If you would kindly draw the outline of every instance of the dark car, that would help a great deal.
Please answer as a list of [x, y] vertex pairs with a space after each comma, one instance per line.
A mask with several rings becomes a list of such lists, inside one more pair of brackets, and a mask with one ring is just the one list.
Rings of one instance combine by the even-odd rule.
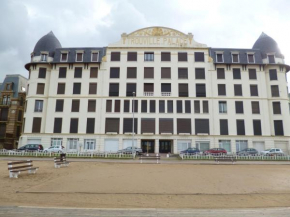
[[28, 144], [26, 145], [19, 148], [18, 147], [18, 151], [41, 151], [43, 150], [43, 146], [39, 144]]
[[258, 151], [256, 149], [252, 148], [247, 148], [242, 150], [238, 152], [237, 151], [237, 155], [242, 156], [257, 155], [258, 155]]
[[221, 148], [213, 148], [208, 150], [207, 150], [203, 152], [205, 155], [226, 155], [227, 153], [227, 151], [225, 149]]
[[200, 150], [196, 148], [188, 148], [188, 149], [181, 151], [180, 154], [189, 154], [187, 155], [199, 154], [200, 152]]

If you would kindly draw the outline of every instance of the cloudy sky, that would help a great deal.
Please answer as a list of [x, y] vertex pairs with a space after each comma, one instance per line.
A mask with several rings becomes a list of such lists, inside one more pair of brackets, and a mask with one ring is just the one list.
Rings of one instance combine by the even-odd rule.
[[61, 43], [63, 47], [82, 47], [105, 46], [120, 39], [120, 35], [124, 32], [129, 33], [138, 29], [150, 26], [163, 26], [173, 28], [186, 33], [191, 32], [197, 42], [204, 43], [211, 47], [238, 48], [251, 48], [260, 34], [264, 32], [276, 40], [282, 52], [285, 56], [286, 63], [290, 64], [290, 44], [289, 40], [290, 26], [289, 0], [192, 0], [50, 0], [46, 1], [32, 0], [0, 0], [0, 83], [4, 78], [6, 74], [23, 74], [26, 78], [28, 74], [23, 65], [30, 61], [30, 55], [37, 41], [44, 35], [52, 30]]

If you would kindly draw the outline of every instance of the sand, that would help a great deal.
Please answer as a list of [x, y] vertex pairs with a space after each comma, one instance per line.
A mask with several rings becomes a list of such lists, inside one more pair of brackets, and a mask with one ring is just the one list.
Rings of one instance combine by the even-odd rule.
[[68, 168], [55, 169], [52, 161], [35, 161], [34, 166], [40, 167], [36, 174], [21, 173], [18, 179], [12, 179], [8, 177], [7, 161], [0, 161], [0, 205], [36, 206], [104, 208], [218, 208], [235, 208], [278, 207], [290, 206], [290, 165], [206, 165], [172, 164], [129, 164], [86, 162], [72, 162]]

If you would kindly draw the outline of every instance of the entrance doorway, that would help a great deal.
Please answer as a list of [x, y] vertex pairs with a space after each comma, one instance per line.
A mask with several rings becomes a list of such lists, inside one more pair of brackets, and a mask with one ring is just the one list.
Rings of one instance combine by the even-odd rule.
[[170, 140], [159, 140], [159, 153], [171, 153], [172, 147], [171, 149], [172, 144], [171, 146], [172, 141]]
[[154, 153], [155, 148], [154, 150], [155, 143], [154, 140], [141, 140], [141, 146], [143, 153]]

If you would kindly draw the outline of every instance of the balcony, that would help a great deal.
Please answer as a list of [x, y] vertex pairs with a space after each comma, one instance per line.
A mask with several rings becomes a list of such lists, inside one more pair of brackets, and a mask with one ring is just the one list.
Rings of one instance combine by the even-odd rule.
[[161, 92], [161, 96], [171, 96], [171, 92]]
[[3, 101], [1, 100], [0, 102], [0, 106], [5, 106], [9, 107], [11, 105], [11, 101]]
[[144, 92], [144, 96], [154, 96], [154, 92]]

